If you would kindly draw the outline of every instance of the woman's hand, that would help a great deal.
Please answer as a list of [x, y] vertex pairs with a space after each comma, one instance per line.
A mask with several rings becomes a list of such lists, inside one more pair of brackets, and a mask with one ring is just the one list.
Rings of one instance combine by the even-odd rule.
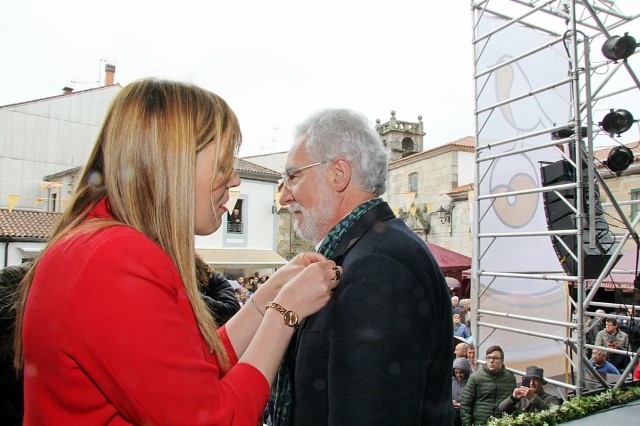
[[[333, 290], [338, 284], [342, 270], [342, 268], [336, 265], [334, 261], [328, 260], [317, 260], [322, 256], [314, 253], [313, 256], [302, 256], [297, 260], [303, 264], [306, 262], [310, 262], [301, 272], [287, 282], [280, 291], [274, 301], [280, 304], [287, 309], [296, 313], [301, 320], [306, 317], [318, 311], [328, 303]], [[313, 255], [309, 253], [305, 255]]]
[[267, 301], [274, 300], [280, 290], [285, 284], [304, 270], [308, 266], [321, 261], [326, 261], [325, 257], [318, 253], [310, 252], [306, 252], [297, 255], [285, 265], [272, 274], [265, 284], [261, 285], [258, 291], [263, 296], [259, 296], [260, 301], [264, 300]]

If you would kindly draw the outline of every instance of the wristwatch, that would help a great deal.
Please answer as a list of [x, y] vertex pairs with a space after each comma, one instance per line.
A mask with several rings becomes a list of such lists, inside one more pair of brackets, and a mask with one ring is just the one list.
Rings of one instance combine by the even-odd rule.
[[285, 324], [290, 327], [294, 328], [298, 326], [299, 319], [297, 314], [294, 312], [286, 309], [282, 306], [272, 301], [265, 306], [265, 309], [273, 308], [277, 311], [283, 315], [283, 319]]

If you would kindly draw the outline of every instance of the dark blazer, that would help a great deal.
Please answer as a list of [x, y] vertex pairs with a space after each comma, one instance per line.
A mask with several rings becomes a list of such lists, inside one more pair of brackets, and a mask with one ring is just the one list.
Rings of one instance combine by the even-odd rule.
[[324, 425], [451, 425], [451, 347], [452, 331], [450, 294], [438, 265], [424, 242], [419, 238], [383, 203], [371, 209], [348, 230], [335, 252], [334, 261], [343, 267], [341, 280], [328, 305], [300, 325], [295, 343], [295, 355], [292, 424], [303, 426]]

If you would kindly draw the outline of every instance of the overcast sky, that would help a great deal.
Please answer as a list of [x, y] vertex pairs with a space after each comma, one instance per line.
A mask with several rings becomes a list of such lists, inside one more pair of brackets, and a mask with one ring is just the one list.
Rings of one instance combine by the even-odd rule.
[[436, 146], [474, 133], [471, 29], [472, 19], [469, 0], [430, 1], [414, 0], [338, 0], [306, 1], [280, 0], [170, 1], [19, 0], [5, 3], [0, 14], [0, 50], [2, 61], [0, 72], [0, 106], [61, 94], [65, 85], [80, 90], [96, 87], [103, 78], [105, 60], [116, 65], [115, 82], [124, 85], [141, 77], [156, 76], [193, 82], [220, 95], [228, 101], [239, 117], [244, 135], [242, 156], [288, 150], [294, 125], [311, 112], [322, 107], [345, 107], [361, 111], [372, 120], [388, 121], [392, 108], [399, 120], [414, 121], [422, 114], [425, 127], [425, 148]]

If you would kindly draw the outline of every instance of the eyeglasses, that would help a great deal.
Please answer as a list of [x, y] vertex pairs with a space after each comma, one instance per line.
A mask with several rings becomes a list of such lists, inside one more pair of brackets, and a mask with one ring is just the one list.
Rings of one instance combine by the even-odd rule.
[[498, 361], [504, 359], [500, 357], [488, 356], [485, 359], [488, 361]]
[[282, 172], [281, 175], [284, 184], [287, 189], [291, 190], [292, 182], [295, 177], [294, 175], [300, 172], [305, 170], [328, 162], [328, 160], [318, 162], [301, 167], [287, 171]]

